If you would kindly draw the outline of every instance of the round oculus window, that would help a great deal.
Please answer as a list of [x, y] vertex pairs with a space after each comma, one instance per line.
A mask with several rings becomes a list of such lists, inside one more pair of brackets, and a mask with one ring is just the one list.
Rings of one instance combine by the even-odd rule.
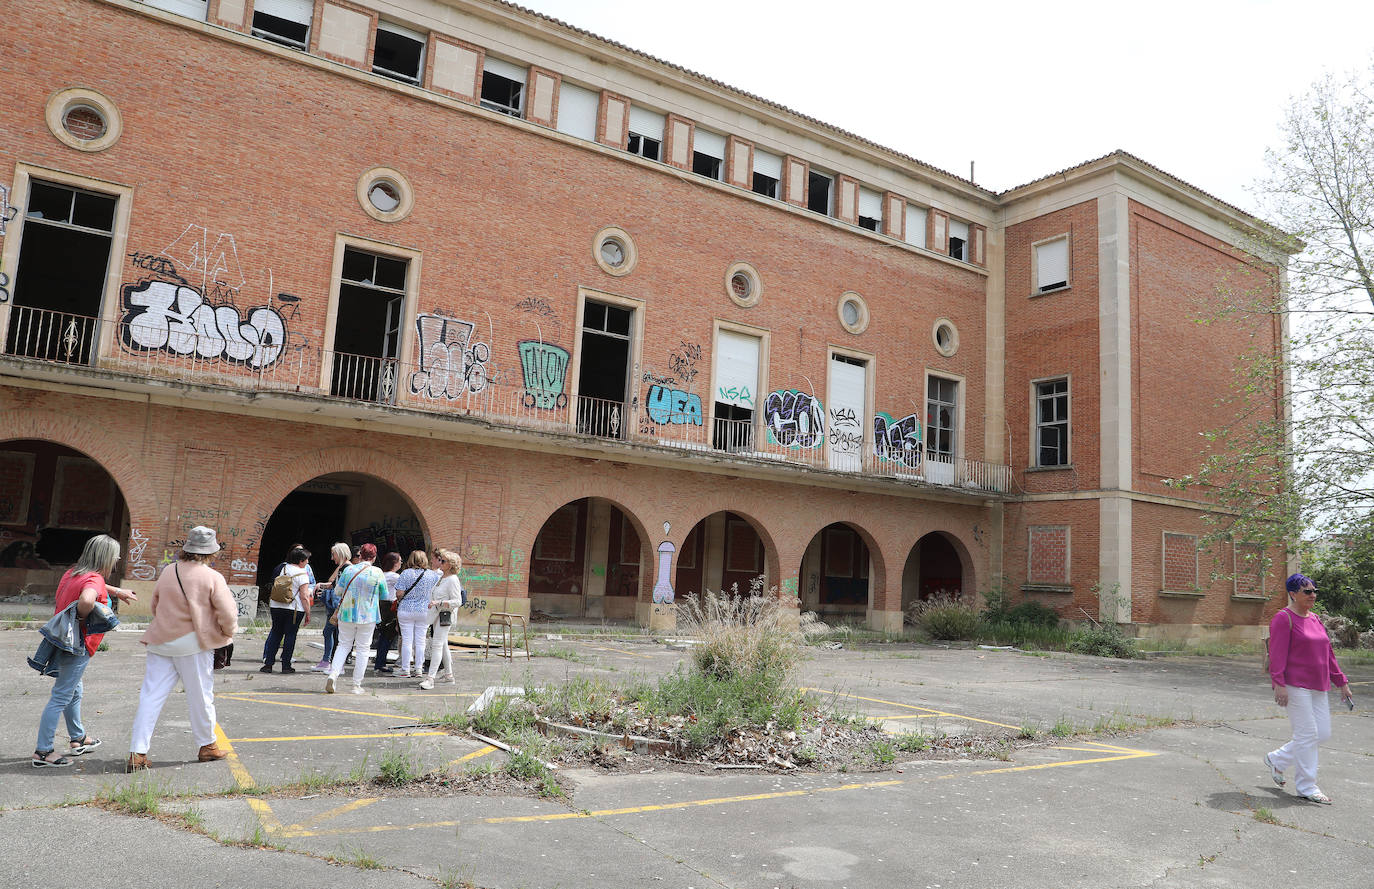
[[97, 109], [85, 104], [76, 104], [67, 109], [62, 118], [62, 127], [72, 137], [84, 142], [89, 142], [100, 138], [106, 134], [108, 127], [104, 118]]
[[867, 329], [870, 319], [868, 307], [862, 296], [853, 291], [848, 291], [841, 295], [837, 308], [838, 319], [845, 330], [853, 334], [861, 334]]
[[731, 264], [726, 270], [724, 278], [726, 296], [737, 305], [744, 308], [752, 307], [758, 303], [762, 292], [762, 285], [757, 270], [747, 262], [739, 261]]
[[600, 246], [600, 255], [605, 264], [618, 269], [624, 265], [626, 260], [626, 253], [624, 244], [615, 238], [606, 238]]
[[394, 183], [386, 180], [379, 180], [372, 185], [368, 192], [368, 198], [373, 207], [383, 213], [393, 213], [400, 207], [402, 200], [400, 192]]
[[122, 132], [122, 118], [116, 105], [101, 93], [85, 87], [68, 87], [51, 95], [45, 105], [44, 120], [50, 133], [65, 145], [83, 152], [97, 152], [109, 148], [117, 142]]
[[844, 324], [850, 327], [857, 326], [862, 318], [862, 310], [860, 305], [855, 300], [846, 300], [843, 304], [841, 311]]
[[593, 257], [601, 269], [611, 275], [619, 277], [629, 274], [634, 268], [637, 262], [637, 251], [633, 240], [628, 233], [619, 227], [609, 226], [600, 230], [593, 239]]
[[947, 319], [941, 318], [936, 321], [932, 329], [932, 339], [937, 351], [944, 357], [952, 357], [957, 351], [959, 347], [959, 335], [957, 329], [952, 322]]

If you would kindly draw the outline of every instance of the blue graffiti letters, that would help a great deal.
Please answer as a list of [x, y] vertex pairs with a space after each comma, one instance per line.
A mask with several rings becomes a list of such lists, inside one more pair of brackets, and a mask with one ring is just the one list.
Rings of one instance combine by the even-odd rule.
[[820, 400], [811, 395], [794, 390], [777, 390], [769, 394], [764, 403], [764, 416], [768, 429], [770, 440], [784, 446], [806, 449], [819, 447], [825, 440], [825, 412]]
[[703, 412], [701, 398], [697, 395], [655, 384], [649, 388], [646, 400], [646, 410], [649, 417], [653, 422], [662, 425], [673, 424], [694, 425], [699, 426], [703, 425]]

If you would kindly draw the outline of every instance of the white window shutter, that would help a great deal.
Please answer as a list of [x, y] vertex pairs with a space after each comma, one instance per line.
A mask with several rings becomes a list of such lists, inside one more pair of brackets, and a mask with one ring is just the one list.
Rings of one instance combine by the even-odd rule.
[[589, 141], [595, 141], [600, 96], [598, 92], [564, 81], [560, 84], [557, 124], [557, 131]]
[[882, 194], [860, 186], [859, 195], [859, 215], [880, 220], [883, 216], [882, 209]]
[[758, 337], [721, 329], [718, 335], [716, 349], [716, 401], [748, 409], [755, 409], [757, 400], [760, 341]]
[[254, 11], [274, 16], [281, 19], [308, 26], [313, 22], [314, 0], [255, 0], [253, 7]]
[[915, 206], [908, 202], [905, 213], [905, 221], [904, 240], [909, 243], [923, 248], [926, 244], [927, 209], [923, 207]]
[[718, 134], [697, 127], [694, 132], [693, 143], [693, 151], [718, 159], [724, 159], [726, 142], [725, 138]]
[[782, 178], [782, 157], [755, 147], [754, 154], [754, 172], [779, 180]]
[[528, 68], [488, 56], [487, 55], [484, 60], [484, 70], [525, 85], [527, 78]]
[[666, 120], [663, 114], [631, 104], [629, 119], [629, 131], [657, 140], [663, 140]]
[[1036, 246], [1037, 290], [1043, 290], [1066, 284], [1068, 280], [1068, 243], [1066, 237]]

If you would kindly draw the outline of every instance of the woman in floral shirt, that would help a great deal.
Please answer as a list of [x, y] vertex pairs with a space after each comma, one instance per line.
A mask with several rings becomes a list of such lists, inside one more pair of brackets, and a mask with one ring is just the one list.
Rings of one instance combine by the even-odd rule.
[[359, 549], [359, 562], [343, 568], [335, 585], [341, 603], [332, 620], [337, 620], [339, 635], [331, 666], [326, 678], [325, 693], [335, 693], [337, 679], [342, 672], [350, 650], [354, 656], [353, 681], [353, 694], [363, 694], [362, 681], [366, 668], [372, 635], [380, 619], [379, 601], [386, 587], [383, 571], [373, 565], [378, 555], [374, 544], [363, 544]]

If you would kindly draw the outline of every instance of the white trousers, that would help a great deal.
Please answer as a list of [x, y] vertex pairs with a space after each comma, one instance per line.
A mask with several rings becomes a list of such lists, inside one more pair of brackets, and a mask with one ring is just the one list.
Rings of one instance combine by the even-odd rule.
[[429, 659], [430, 663], [428, 677], [432, 680], [437, 676], [441, 663], [446, 675], [453, 675], [451, 652], [448, 645], [449, 626], [439, 626], [438, 621], [438, 612], [431, 617], [428, 625], [433, 628], [433, 635], [430, 641], [429, 652]]
[[1331, 727], [1328, 692], [1287, 685], [1288, 697], [1287, 713], [1292, 731], [1292, 739], [1269, 755], [1271, 763], [1282, 772], [1296, 766], [1295, 790], [1298, 795], [1307, 795], [1317, 791], [1318, 747], [1331, 737]]
[[350, 649], [354, 654], [353, 683], [354, 687], [361, 687], [369, 656], [372, 637], [376, 623], [356, 623], [340, 621], [338, 625], [338, 639], [328, 676], [337, 679], [343, 671]]
[[189, 655], [169, 657], [149, 652], [146, 659], [145, 675], [133, 724], [130, 752], [144, 754], [149, 752], [151, 739], [163, 707], [179, 678], [184, 688], [194, 743], [200, 747], [214, 743], [216, 718], [213, 691], [213, 651], [204, 651]]
[[401, 673], [406, 673], [413, 666], [417, 671], [421, 669], [424, 661], [426, 629], [428, 625], [426, 612], [410, 612], [402, 611], [397, 614], [401, 637], [399, 669]]

